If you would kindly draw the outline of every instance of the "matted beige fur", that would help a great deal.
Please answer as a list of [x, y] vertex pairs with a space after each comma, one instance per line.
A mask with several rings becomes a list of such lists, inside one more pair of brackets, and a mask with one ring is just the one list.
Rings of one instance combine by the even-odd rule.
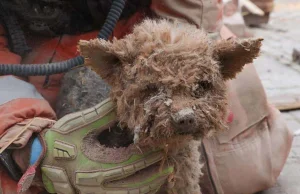
[[[166, 20], [146, 20], [135, 26], [133, 32], [122, 39], [115, 39], [108, 41], [96, 39], [88, 41], [80, 41], [79, 50], [85, 58], [85, 65], [90, 66], [111, 86], [111, 97], [117, 106], [118, 121], [134, 133], [136, 143], [151, 139], [155, 141], [166, 142], [173, 139], [177, 139], [181, 146], [169, 145], [168, 156], [177, 162], [175, 175], [178, 179], [175, 183], [173, 190], [179, 193], [191, 194], [200, 193], [199, 180], [201, 173], [200, 155], [198, 149], [201, 137], [226, 129], [227, 103], [227, 97], [225, 84], [226, 80], [234, 78], [237, 73], [241, 71], [244, 65], [251, 62], [258, 56], [262, 39], [232, 40], [224, 40], [216, 42], [210, 40], [205, 32], [191, 25], [173, 22]], [[180, 137], [193, 136], [194, 140], [188, 141]]]

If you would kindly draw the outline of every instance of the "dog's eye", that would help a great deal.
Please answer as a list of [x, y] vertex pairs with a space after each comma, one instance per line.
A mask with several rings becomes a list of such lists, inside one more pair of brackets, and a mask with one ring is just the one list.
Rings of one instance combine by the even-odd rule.
[[197, 97], [195, 98], [199, 98], [205, 94], [208, 90], [211, 90], [213, 86], [212, 83], [211, 83], [207, 81], [199, 81], [197, 84], [196, 83], [192, 89], [192, 96]]
[[207, 90], [212, 88], [212, 84], [210, 82], [206, 81], [201, 81], [198, 83], [199, 89]]
[[156, 85], [154, 84], [150, 84], [146, 86], [146, 90], [156, 92], [158, 90]]

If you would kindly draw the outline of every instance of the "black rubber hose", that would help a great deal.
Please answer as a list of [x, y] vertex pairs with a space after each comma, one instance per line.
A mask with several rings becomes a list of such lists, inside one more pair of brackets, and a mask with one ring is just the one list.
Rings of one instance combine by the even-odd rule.
[[12, 51], [13, 52], [23, 57], [26, 54], [31, 50], [28, 46], [26, 42], [25, 36], [19, 24], [17, 19], [14, 14], [10, 11], [4, 8], [1, 3], [2, 3], [0, 0], [0, 20], [4, 25], [4, 27], [6, 31], [9, 35], [8, 37], [9, 45]]
[[[0, 75], [5, 75], [26, 76], [38, 76], [55, 74], [67, 72], [69, 70], [84, 63], [84, 59], [81, 55], [76, 57], [65, 61], [60, 62], [43, 64], [0, 64]], [[124, 8], [125, 4], [125, 0], [114, 0], [104, 24], [98, 35], [98, 39], [99, 38], [107, 40], [112, 32]]]

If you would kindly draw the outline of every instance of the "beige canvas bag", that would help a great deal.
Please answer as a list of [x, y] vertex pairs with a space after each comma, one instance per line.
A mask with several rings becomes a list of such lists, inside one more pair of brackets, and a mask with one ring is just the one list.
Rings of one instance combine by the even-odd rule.
[[266, 101], [265, 93], [253, 65], [248, 65], [240, 75], [236, 79], [229, 82], [228, 86], [230, 105], [230, 109], [234, 115], [234, 120], [229, 126], [229, 130], [223, 133], [208, 139], [204, 139], [201, 150], [202, 154], [202, 161], [205, 165], [204, 170], [205, 175], [200, 182], [202, 186], [203, 193], [210, 194], [252, 194], [266, 189], [274, 185], [284, 165], [289, 154], [293, 138], [292, 132], [288, 129], [280, 112]]

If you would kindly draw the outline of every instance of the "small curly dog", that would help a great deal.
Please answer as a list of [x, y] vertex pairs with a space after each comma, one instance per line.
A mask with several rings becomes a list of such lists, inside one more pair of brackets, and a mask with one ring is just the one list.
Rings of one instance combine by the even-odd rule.
[[[205, 32], [192, 25], [165, 20], [153, 20], [147, 19], [134, 27], [133, 32], [121, 39], [114, 39], [110, 41], [95, 39], [87, 41], [79, 41], [79, 51], [85, 59], [85, 67], [79, 70], [65, 74], [65, 83], [60, 94], [66, 98], [62, 98], [58, 106], [64, 106], [62, 115], [89, 107], [109, 96], [116, 104], [116, 108], [119, 124], [128, 130], [131, 135], [125, 136], [138, 144], [153, 142], [159, 142], [160, 146], [167, 147], [167, 161], [175, 165], [175, 184], [168, 190], [162, 189], [161, 193], [200, 194], [201, 190], [199, 184], [201, 173], [200, 155], [199, 148], [202, 138], [226, 129], [227, 105], [227, 98], [226, 81], [234, 78], [243, 68], [245, 64], [250, 63], [259, 55], [262, 39], [229, 40], [211, 40]], [[79, 83], [78, 76], [85, 80], [85, 84]], [[71, 81], [73, 86], [74, 90], [70, 88]], [[118, 144], [114, 138], [114, 145]]]

